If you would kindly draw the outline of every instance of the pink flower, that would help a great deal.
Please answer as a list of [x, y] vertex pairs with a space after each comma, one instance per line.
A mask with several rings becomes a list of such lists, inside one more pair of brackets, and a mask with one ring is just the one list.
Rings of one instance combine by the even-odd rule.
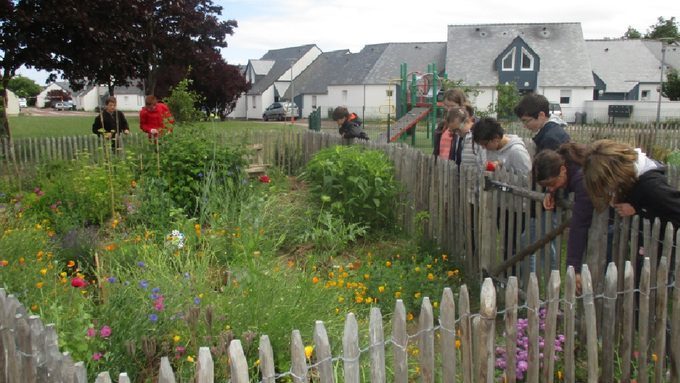
[[87, 284], [87, 282], [80, 278], [76, 277], [71, 280], [71, 286], [77, 288], [81, 288], [86, 286]]
[[154, 309], [158, 311], [163, 311], [164, 307], [164, 299], [162, 295], [161, 294], [154, 302]]
[[86, 335], [87, 337], [91, 338], [95, 336], [96, 335], [96, 331], [93, 327], [89, 327], [87, 330]]
[[100, 360], [103, 356], [103, 354], [99, 352], [97, 352], [92, 355], [92, 359], [96, 361]]
[[100, 336], [104, 338], [108, 338], [111, 335], [112, 331], [111, 329], [107, 324], [100, 329]]
[[267, 176], [267, 175], [263, 175], [259, 177], [259, 181], [263, 183], [270, 183], [271, 181], [270, 177]]

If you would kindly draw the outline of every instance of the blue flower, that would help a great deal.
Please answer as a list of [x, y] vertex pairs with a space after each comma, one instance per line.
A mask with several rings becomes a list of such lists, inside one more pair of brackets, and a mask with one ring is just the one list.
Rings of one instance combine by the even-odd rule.
[[147, 289], [148, 287], [148, 281], [144, 280], [142, 280], [139, 282], [139, 286], [144, 289]]
[[140, 261], [138, 263], [137, 261], [137, 266], [142, 267], [142, 268], [146, 266], [144, 262]]
[[114, 283], [116, 282], [116, 278], [114, 277], [111, 277], [107, 278], [107, 281], [110, 283]]
[[149, 320], [152, 322], [157, 322], [158, 318], [157, 314], [150, 314], [149, 316]]
[[160, 288], [159, 287], [155, 287], [152, 289], [152, 293], [156, 294], [160, 292]]
[[195, 297], [194, 300], [193, 299], [195, 305], [199, 305], [201, 301], [199, 297]]

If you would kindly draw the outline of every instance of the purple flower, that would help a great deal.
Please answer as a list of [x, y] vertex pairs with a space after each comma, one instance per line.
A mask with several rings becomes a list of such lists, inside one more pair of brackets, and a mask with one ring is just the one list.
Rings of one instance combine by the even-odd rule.
[[107, 280], [109, 283], [114, 283], [116, 282], [116, 278], [112, 276], [113, 277], [108, 277]]
[[138, 267], [144, 268], [146, 266], [144, 262], [140, 261], [138, 263], [137, 261], [137, 266], [140, 266]]
[[156, 322], [158, 321], [158, 317], [157, 314], [150, 314], [148, 317], [151, 322]]
[[96, 334], [96, 330], [94, 328], [90, 327], [87, 329], [86, 336], [90, 338], [91, 338], [95, 336]]
[[100, 336], [104, 338], [108, 338], [112, 333], [112, 331], [111, 329], [107, 324], [100, 329]]
[[139, 282], [139, 286], [144, 289], [147, 289], [148, 287], [148, 281], [144, 280], [142, 280]]
[[195, 305], [199, 305], [201, 301], [199, 297], [195, 297], [193, 301]]
[[103, 356], [103, 354], [99, 352], [97, 352], [92, 355], [92, 359], [96, 361], [100, 360]]
[[155, 287], [152, 289], [152, 293], [156, 294], [160, 292], [160, 288], [156, 287]]

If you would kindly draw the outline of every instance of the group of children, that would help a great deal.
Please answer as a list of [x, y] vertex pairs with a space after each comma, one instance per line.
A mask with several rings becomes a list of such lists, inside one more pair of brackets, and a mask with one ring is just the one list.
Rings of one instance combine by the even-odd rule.
[[550, 115], [548, 100], [542, 95], [532, 93], [525, 95], [514, 109], [516, 115], [533, 134], [532, 138], [536, 147], [533, 162], [522, 139], [515, 135], [506, 134], [498, 121], [492, 118], [475, 118], [471, 105], [464, 93], [456, 88], [445, 92], [443, 104], [447, 115], [435, 132], [434, 155], [439, 159], [454, 160], [459, 166], [477, 166], [481, 171], [502, 168], [521, 174], [532, 174], [533, 181], [544, 187], [546, 191], [543, 207], [548, 210], [553, 209], [557, 192], [574, 193], [574, 201], [567, 248], [567, 266], [573, 266], [578, 275], [583, 262], [594, 208], [601, 210], [610, 207], [622, 217], [638, 214], [643, 218], [652, 219], [659, 218], [663, 225], [671, 222], [674, 228], [680, 228], [680, 192], [669, 185], [664, 174], [664, 166], [641, 151], [628, 145], [610, 140], [598, 140], [589, 145], [573, 143], [565, 130], [566, 122]]

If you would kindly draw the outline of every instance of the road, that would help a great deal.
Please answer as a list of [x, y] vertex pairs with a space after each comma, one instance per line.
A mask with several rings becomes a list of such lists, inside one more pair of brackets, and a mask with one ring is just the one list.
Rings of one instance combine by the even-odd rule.
[[27, 108], [21, 108], [21, 114], [29, 116], [44, 116], [48, 117], [69, 116], [93, 116], [97, 114], [93, 112], [75, 111], [57, 111], [56, 109], [48, 108], [43, 108], [29, 107]]

